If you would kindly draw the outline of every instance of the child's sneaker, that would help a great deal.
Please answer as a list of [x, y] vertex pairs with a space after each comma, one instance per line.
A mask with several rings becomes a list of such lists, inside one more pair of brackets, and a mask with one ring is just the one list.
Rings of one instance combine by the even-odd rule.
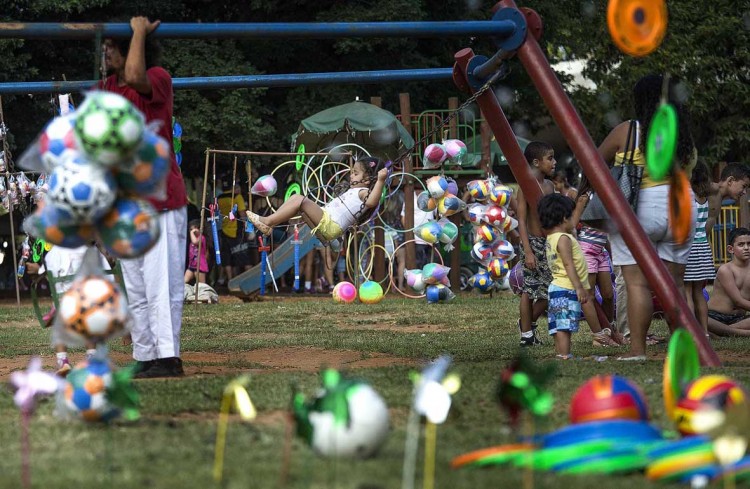
[[[537, 327], [536, 323], [532, 323], [531, 336], [524, 336], [524, 333], [521, 333], [520, 346], [525, 347], [539, 345], [543, 344], [538, 337], [536, 331]], [[520, 333], [521, 329], [520, 318], [517, 323], [518, 328]]]
[[65, 378], [69, 374], [72, 369], [69, 360], [66, 358], [58, 361], [58, 368], [55, 374], [60, 377]]
[[597, 333], [593, 333], [593, 346], [597, 347], [620, 346], [612, 337], [612, 332], [608, 327]]

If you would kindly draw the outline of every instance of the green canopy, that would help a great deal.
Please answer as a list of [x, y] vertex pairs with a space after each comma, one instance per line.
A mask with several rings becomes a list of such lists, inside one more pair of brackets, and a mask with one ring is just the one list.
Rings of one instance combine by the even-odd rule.
[[365, 102], [357, 101], [329, 108], [303, 120], [297, 131], [292, 137], [292, 150], [296, 152], [303, 143], [307, 152], [324, 151], [341, 144], [353, 143], [361, 146], [375, 156], [392, 160], [414, 146], [414, 140], [395, 116], [386, 110]]
[[[481, 137], [478, 135], [466, 142], [469, 157], [468, 161], [474, 163], [468, 166], [473, 166], [478, 164], [481, 159], [482, 153], [482, 144]], [[507, 165], [508, 161], [502, 152], [494, 135], [492, 134], [490, 144], [490, 157], [491, 165]], [[524, 151], [526, 147], [530, 142], [529, 140], [516, 136], [516, 139], [522, 151]]]

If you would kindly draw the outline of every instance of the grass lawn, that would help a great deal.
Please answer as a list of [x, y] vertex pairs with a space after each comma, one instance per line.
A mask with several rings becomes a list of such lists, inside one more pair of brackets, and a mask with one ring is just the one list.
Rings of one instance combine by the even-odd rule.
[[[133, 423], [121, 422], [106, 426], [61, 421], [53, 415], [53, 401], [42, 402], [32, 421], [31, 430], [33, 486], [43, 488], [213, 488], [212, 468], [219, 402], [223, 386], [241, 372], [252, 372], [250, 394], [260, 413], [257, 422], [243, 425], [234, 417], [228, 433], [224, 488], [301, 488], [400, 489], [406, 420], [412, 391], [407, 374], [442, 353], [451, 353], [463, 382], [447, 422], [438, 428], [436, 488], [521, 487], [524, 471], [510, 467], [451, 470], [448, 463], [454, 456], [482, 447], [514, 441], [504, 417], [493, 396], [501, 369], [518, 353], [517, 298], [505, 294], [497, 296], [460, 295], [452, 304], [428, 305], [422, 300], [388, 299], [377, 305], [339, 305], [326, 298], [192, 306], [185, 306], [182, 346], [188, 376], [178, 379], [136, 381], [142, 399], [141, 420]], [[292, 384], [311, 395], [319, 384], [316, 359], [333, 363], [335, 358], [358, 369], [351, 373], [370, 382], [382, 395], [390, 407], [392, 431], [379, 456], [366, 461], [331, 460], [318, 457], [303, 443], [294, 438], [286, 483], [280, 483], [286, 429], [284, 412], [289, 408]], [[664, 414], [661, 395], [662, 361], [666, 346], [651, 347], [648, 363], [624, 364], [613, 360], [622, 349], [594, 349], [584, 323], [582, 332], [575, 336], [573, 350], [577, 360], [558, 363], [558, 376], [551, 387], [557, 400], [553, 412], [536, 426], [539, 432], [566, 426], [568, 402], [576, 388], [589, 377], [603, 372], [628, 376], [642, 387], [650, 402], [653, 421], [662, 428], [672, 429]], [[42, 355], [48, 368], [54, 364], [47, 331], [39, 328], [30, 307], [0, 306], [0, 362], [7, 364], [29, 355]], [[7, 391], [0, 395], [0, 488], [20, 488], [19, 413]], [[534, 473], [535, 488], [577, 487], [608, 488], [657, 487], [640, 475], [621, 477], [564, 476], [548, 473]], [[715, 370], [750, 385], [750, 364], [745, 340], [725, 339], [713, 342], [725, 366]], [[555, 361], [550, 339], [544, 346], [530, 350], [530, 355], [540, 361]], [[113, 356], [122, 364], [130, 350], [113, 341]], [[666, 325], [656, 320], [654, 332], [666, 334]], [[593, 361], [594, 355], [609, 355], [607, 361]], [[417, 485], [421, 487], [421, 451]]]

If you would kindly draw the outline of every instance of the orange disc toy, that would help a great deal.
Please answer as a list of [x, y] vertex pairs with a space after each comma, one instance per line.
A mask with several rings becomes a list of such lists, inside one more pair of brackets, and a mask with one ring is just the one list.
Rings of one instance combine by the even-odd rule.
[[669, 192], [669, 223], [672, 233], [674, 239], [677, 244], [684, 244], [687, 240], [690, 234], [692, 219], [692, 195], [690, 183], [685, 172], [680, 169], [675, 169]]
[[608, 6], [607, 19], [609, 31], [614, 42], [620, 50], [629, 55], [639, 57], [647, 55], [654, 51], [661, 43], [666, 32], [668, 15], [665, 0], [610, 0]]

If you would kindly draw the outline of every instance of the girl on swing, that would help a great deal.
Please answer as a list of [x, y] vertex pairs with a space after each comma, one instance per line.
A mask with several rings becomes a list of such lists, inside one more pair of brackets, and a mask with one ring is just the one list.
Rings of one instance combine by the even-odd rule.
[[371, 157], [357, 159], [351, 167], [348, 188], [322, 207], [303, 195], [294, 195], [277, 209], [273, 214], [264, 217], [247, 210], [247, 216], [259, 232], [265, 235], [271, 234], [273, 226], [285, 223], [300, 214], [317, 238], [329, 243], [341, 237], [348, 228], [360, 222], [372, 212], [378, 205], [388, 172], [381, 160]]

